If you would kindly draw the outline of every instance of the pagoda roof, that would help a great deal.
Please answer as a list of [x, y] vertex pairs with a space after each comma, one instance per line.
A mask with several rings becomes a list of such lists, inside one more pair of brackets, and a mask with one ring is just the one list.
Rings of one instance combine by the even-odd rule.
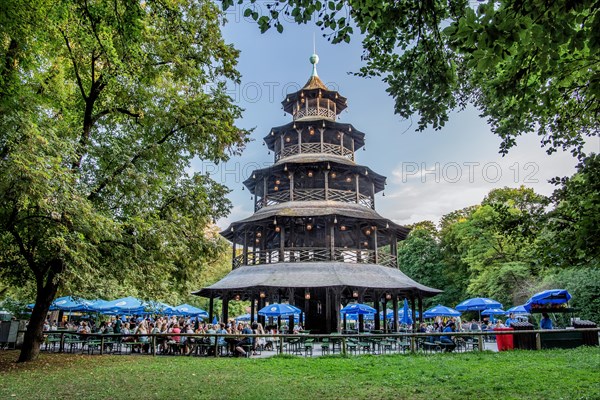
[[317, 129], [321, 127], [328, 129], [344, 132], [344, 135], [349, 135], [355, 140], [355, 151], [365, 145], [364, 139], [365, 133], [355, 128], [352, 124], [335, 122], [336, 121], [322, 120], [301, 121], [301, 120], [291, 122], [287, 124], [271, 128], [271, 132], [263, 138], [267, 146], [270, 150], [274, 150], [274, 144], [280, 134], [284, 134], [294, 130], [297, 128], [305, 128], [311, 126]]
[[217, 283], [192, 293], [201, 296], [219, 296], [226, 291], [250, 289], [271, 288], [346, 287], [394, 290], [409, 293], [417, 293], [427, 296], [433, 296], [443, 291], [420, 284], [413, 280], [398, 269], [375, 264], [358, 264], [333, 262], [310, 262], [265, 264], [257, 266], [243, 266], [235, 269]]
[[330, 91], [327, 87], [323, 82], [318, 76], [319, 75], [312, 75], [306, 83], [302, 89], [304, 90], [321, 89], [326, 91]]
[[389, 229], [396, 231], [396, 237], [401, 240], [405, 239], [410, 231], [410, 229], [383, 217], [374, 210], [359, 204], [353, 203], [347, 203], [328, 200], [320, 200], [316, 201], [290, 201], [262, 208], [249, 217], [232, 223], [227, 229], [223, 230], [220, 234], [230, 240], [233, 236], [232, 230], [245, 224], [258, 222], [263, 220], [270, 221], [275, 217], [299, 217], [336, 216], [343, 216], [377, 223], [386, 224]]
[[254, 170], [251, 177], [242, 182], [252, 193], [259, 179], [266, 175], [270, 176], [276, 171], [283, 170], [286, 165], [311, 166], [317, 164], [329, 163], [333, 165], [343, 166], [343, 169], [359, 173], [368, 172], [367, 176], [375, 185], [375, 193], [385, 189], [386, 177], [375, 172], [368, 167], [356, 164], [350, 160], [337, 156], [333, 156], [323, 153], [311, 153], [304, 155], [300, 154], [295, 156], [286, 158], [271, 166], [265, 168]]

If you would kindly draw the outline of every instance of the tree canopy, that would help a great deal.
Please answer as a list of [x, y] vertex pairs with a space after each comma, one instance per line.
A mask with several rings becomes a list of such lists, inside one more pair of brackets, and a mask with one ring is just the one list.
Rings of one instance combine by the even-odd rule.
[[49, 1], [7, 0], [0, 9], [0, 254], [0, 276], [14, 284], [35, 283], [36, 301], [20, 361], [34, 359], [41, 339], [41, 327], [49, 306], [59, 288], [71, 289], [75, 294], [84, 294], [103, 281], [107, 285], [135, 285], [148, 297], [165, 292], [172, 283], [182, 281], [222, 253], [223, 243], [216, 235], [207, 235], [205, 229], [212, 221], [228, 213], [227, 188], [205, 176], [189, 170], [193, 157], [218, 162], [241, 150], [249, 133], [235, 126], [234, 121], [242, 113], [225, 92], [224, 83], [213, 85], [218, 80], [239, 80], [235, 67], [238, 51], [223, 41], [220, 31], [221, 13], [212, 2], [203, 0], [144, 1]]
[[[274, 27], [281, 33], [284, 29], [283, 20], [291, 17], [296, 23], [303, 24], [315, 20], [331, 43], [350, 42], [356, 28], [362, 36], [364, 66], [356, 74], [365, 77], [382, 76], [395, 100], [395, 112], [405, 119], [419, 113], [418, 131], [430, 126], [441, 129], [449, 117], [449, 111], [462, 108], [469, 103], [475, 106], [491, 125], [493, 132], [501, 138], [500, 153], [505, 154], [514, 146], [519, 135], [536, 132], [549, 154], [560, 148], [570, 150], [573, 154], [583, 158], [584, 138], [600, 134], [600, 2], [592, 0], [575, 2], [519, 1], [486, 1], [474, 6], [465, 0], [408, 1], [346, 0], [287, 0], [267, 2], [267, 14], [261, 15], [260, 8], [247, 7], [245, 15], [256, 20], [262, 32]], [[224, 9], [233, 6], [234, 0], [222, 0]]]

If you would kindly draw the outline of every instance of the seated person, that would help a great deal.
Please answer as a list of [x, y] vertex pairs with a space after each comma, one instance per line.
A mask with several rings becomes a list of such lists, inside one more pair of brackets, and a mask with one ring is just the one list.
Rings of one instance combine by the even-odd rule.
[[[444, 344], [445, 350], [449, 352], [453, 351], [456, 347], [456, 343], [452, 340], [452, 336], [447, 336], [445, 335], [440, 337], [440, 342]], [[444, 333], [449, 333], [454, 332], [454, 328], [455, 324], [453, 322], [449, 322], [448, 324], [443, 330]]]
[[542, 318], [540, 322], [540, 329], [547, 329], [549, 330], [553, 329], [553, 325], [552, 321], [547, 313], [542, 313]]

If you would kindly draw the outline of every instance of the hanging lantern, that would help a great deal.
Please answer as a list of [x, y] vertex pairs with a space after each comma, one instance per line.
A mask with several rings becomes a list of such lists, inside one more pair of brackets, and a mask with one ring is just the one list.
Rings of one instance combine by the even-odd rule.
[[288, 143], [292, 140], [291, 139], [290, 137], [286, 137], [285, 139], [286, 143]]
[[352, 294], [353, 298], [358, 298], [359, 295], [358, 290], [353, 290]]
[[386, 229], [390, 228], [389, 227], [389, 223], [387, 221], [386, 223]]
[[307, 174], [308, 177], [312, 178], [313, 176], [313, 171], [309, 170]]
[[332, 179], [335, 179], [337, 176], [338, 175], [334, 172], [333, 171], [331, 175]]
[[311, 231], [313, 227], [313, 225], [309, 223], [306, 225], [306, 230], [309, 231]]
[[234, 297], [235, 302], [236, 301], [239, 301], [240, 299], [240, 295], [238, 294], [237, 293]]
[[392, 296], [390, 293], [386, 293], [385, 297], [386, 299], [387, 300], [391, 300]]
[[276, 216], [273, 221], [273, 224], [276, 225], [277, 225], [277, 221]]
[[281, 230], [282, 229], [278, 226], [275, 227], [275, 232], [279, 233]]
[[344, 225], [343, 224], [340, 228], [341, 231], [345, 231], [346, 230], [346, 226]]
[[330, 170], [330, 165], [328, 161], [327, 165], [327, 169]]
[[256, 238], [258, 239], [255, 239], [255, 243], [259, 244], [260, 243], [260, 239]]
[[368, 242], [366, 241], [362, 243], [364, 244], [363, 245], [366, 247], [368, 247]]
[[338, 223], [337, 218], [338, 217], [334, 216], [334, 220], [333, 223], [336, 224]]
[[288, 170], [287, 165], [286, 163], [284, 166], [284, 171], [287, 171]]
[[315, 131], [313, 127], [311, 127], [313, 126], [309, 127], [309, 133], [312, 137], [315, 133]]
[[266, 296], [265, 292], [261, 291], [259, 294], [260, 299], [261, 298], [265, 298]]
[[279, 185], [280, 184], [280, 180], [278, 178], [276, 181], [275, 179], [275, 184]]
[[366, 229], [365, 232], [365, 233], [367, 236], [371, 235], [371, 230], [370, 229]]
[[308, 291], [306, 291], [304, 297], [306, 300], [310, 300], [311, 296], [310, 297], [310, 292]]
[[262, 237], [262, 233], [261, 232], [257, 232], [256, 235], [258, 238]]
[[256, 175], [254, 173], [252, 176], [253, 179], [256, 179]]
[[273, 190], [274, 188], [274, 191], [278, 191], [279, 189], [279, 187], [278, 186], [274, 186]]

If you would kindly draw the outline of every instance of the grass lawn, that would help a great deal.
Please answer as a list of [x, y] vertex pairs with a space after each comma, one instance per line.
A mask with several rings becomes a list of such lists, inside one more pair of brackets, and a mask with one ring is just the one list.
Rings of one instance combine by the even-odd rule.
[[94, 356], [51, 354], [42, 354], [37, 362], [22, 365], [13, 363], [18, 354], [12, 351], [0, 351], [0, 399], [22, 398], [29, 399], [291, 399], [425, 399], [432, 400], [461, 398], [465, 400], [478, 399], [600, 399], [600, 348], [580, 348], [571, 350], [526, 351], [423, 355], [366, 356], [347, 358], [335, 356], [316, 358], [277, 357], [268, 359], [251, 359], [130, 356]]

